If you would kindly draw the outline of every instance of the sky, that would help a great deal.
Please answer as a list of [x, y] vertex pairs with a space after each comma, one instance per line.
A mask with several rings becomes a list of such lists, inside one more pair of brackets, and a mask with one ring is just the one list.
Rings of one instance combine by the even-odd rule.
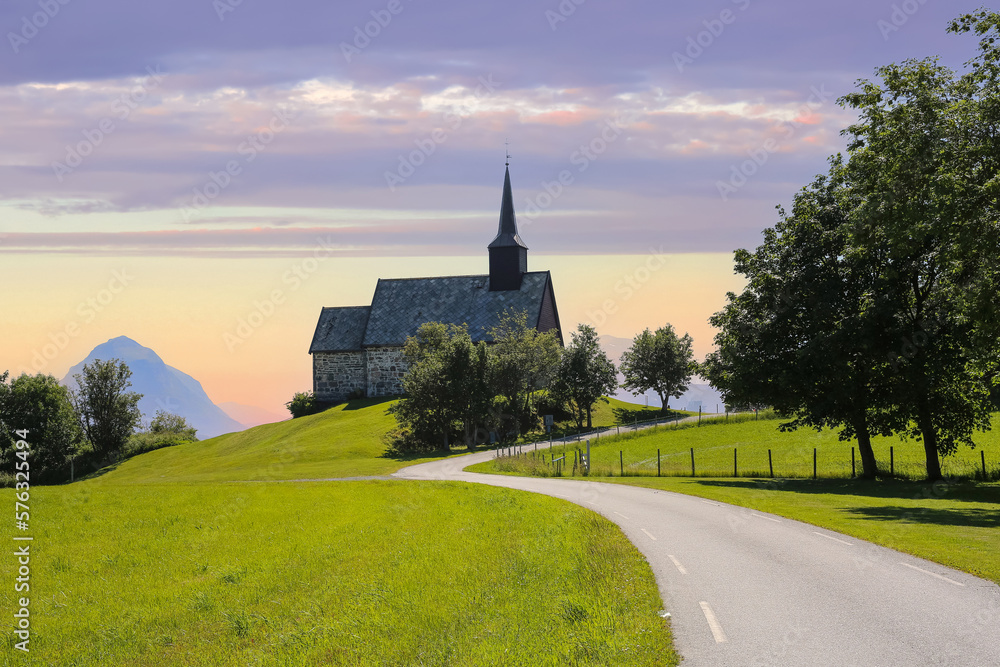
[[603, 334], [625, 337], [668, 323], [693, 336], [699, 359], [713, 348], [708, 319], [743, 282], [732, 270], [732, 250], [755, 247], [778, 213], [847, 144], [841, 132], [855, 117], [836, 102], [881, 65], [934, 55], [957, 70], [976, 53], [975, 37], [947, 34], [948, 21], [981, 5], [961, 0], [794, 2], [789, 0], [460, 2], [448, 1], [179, 0], [151, 3], [117, 0], [6, 0], [0, 9], [0, 370], [62, 375], [97, 345], [123, 334], [153, 349], [168, 363], [200, 380], [211, 398], [279, 411], [294, 392], [312, 389], [309, 345], [321, 306], [368, 305], [378, 279], [487, 272], [486, 244], [495, 236], [507, 153], [520, 234], [529, 247], [529, 270], [551, 270], [564, 332], [586, 322]]

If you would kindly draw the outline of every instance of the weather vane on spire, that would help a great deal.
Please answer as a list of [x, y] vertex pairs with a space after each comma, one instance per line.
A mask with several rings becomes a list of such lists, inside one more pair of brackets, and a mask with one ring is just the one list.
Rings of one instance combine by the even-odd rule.
[[509, 141], [505, 139], [505, 147], [506, 161], [505, 166], [509, 166], [509, 160], [511, 156], [509, 152]]

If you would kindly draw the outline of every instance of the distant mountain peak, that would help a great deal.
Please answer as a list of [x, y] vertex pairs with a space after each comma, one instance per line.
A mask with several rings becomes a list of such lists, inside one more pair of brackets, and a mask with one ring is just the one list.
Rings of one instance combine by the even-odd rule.
[[139, 404], [144, 421], [148, 422], [161, 410], [182, 416], [195, 428], [201, 440], [225, 433], [243, 430], [244, 426], [213, 403], [198, 381], [189, 375], [166, 364], [155, 351], [126, 336], [117, 336], [94, 348], [83, 361], [71, 368], [62, 382], [66, 387], [75, 388], [77, 383], [74, 376], [81, 373], [84, 365], [99, 359], [103, 361], [118, 359], [125, 363], [132, 372], [132, 390], [144, 395]]

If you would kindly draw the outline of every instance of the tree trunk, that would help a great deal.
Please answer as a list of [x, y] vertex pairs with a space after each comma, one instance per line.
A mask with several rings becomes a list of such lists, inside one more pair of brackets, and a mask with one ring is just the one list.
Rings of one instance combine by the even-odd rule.
[[871, 443], [870, 433], [868, 429], [866, 416], [863, 412], [855, 416], [853, 426], [855, 431], [862, 463], [862, 471], [861, 478], [866, 479], [873, 479], [878, 475], [877, 463]]
[[937, 442], [937, 435], [933, 425], [931, 409], [927, 402], [926, 398], [922, 398], [918, 407], [918, 415], [917, 424], [921, 432], [925, 451], [927, 474], [928, 481], [937, 481], [943, 478], [941, 470]]
[[666, 413], [668, 404], [667, 398], [665, 394], [658, 394], [661, 401], [661, 414]]

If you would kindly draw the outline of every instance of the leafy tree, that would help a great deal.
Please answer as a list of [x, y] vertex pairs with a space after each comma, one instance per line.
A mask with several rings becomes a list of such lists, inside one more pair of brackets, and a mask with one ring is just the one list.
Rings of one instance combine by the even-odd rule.
[[661, 411], [666, 411], [669, 397], [679, 398], [686, 390], [696, 367], [692, 349], [693, 339], [687, 334], [679, 338], [671, 325], [667, 324], [654, 333], [647, 329], [635, 337], [630, 348], [621, 355], [620, 370], [624, 376], [625, 381], [622, 387], [636, 393], [643, 393], [651, 389], [659, 396], [661, 403]]
[[527, 313], [508, 310], [501, 317], [499, 323], [488, 332], [494, 343], [490, 350], [490, 381], [502, 403], [501, 409], [508, 415], [510, 424], [504, 424], [504, 429], [512, 425], [517, 433], [532, 428], [537, 419], [532, 408], [532, 401], [534, 394], [548, 385], [555, 373], [560, 361], [560, 344], [555, 331], [542, 333], [527, 324]]
[[488, 355], [485, 343], [474, 344], [465, 326], [447, 325], [435, 322], [421, 325], [416, 336], [408, 339], [403, 351], [410, 366], [403, 380], [405, 397], [389, 409], [404, 430], [393, 447], [401, 451], [428, 451], [436, 448], [449, 449], [452, 434], [461, 429], [466, 446], [473, 447], [481, 427], [489, 421], [493, 395], [487, 381]]
[[601, 348], [596, 330], [588, 325], [580, 324], [577, 332], [572, 333], [572, 342], [564, 351], [558, 367], [553, 385], [553, 393], [569, 402], [575, 414], [578, 427], [582, 427], [584, 415], [586, 416], [587, 428], [592, 428], [592, 409], [594, 404], [606, 394], [613, 392], [617, 385], [617, 379], [615, 367]]
[[124, 452], [127, 457], [135, 456], [149, 451], [182, 444], [198, 440], [195, 428], [189, 425], [184, 417], [163, 411], [158, 411], [146, 430], [136, 433], [130, 437]]
[[860, 195], [852, 216], [855, 251], [870, 265], [882, 261], [875, 288], [882, 297], [876, 303], [894, 343], [887, 353], [894, 367], [893, 399], [899, 415], [913, 420], [909, 433], [923, 440], [929, 480], [941, 478], [940, 455], [953, 452], [960, 443], [973, 446], [972, 433], [989, 428], [989, 384], [996, 367], [995, 350], [1000, 337], [1000, 270], [996, 261], [1000, 251], [997, 202], [1000, 149], [995, 131], [1000, 115], [997, 100], [997, 37], [1000, 15], [982, 12], [960, 18], [949, 28], [954, 32], [974, 31], [984, 36], [970, 73], [958, 78], [934, 59], [910, 60], [877, 69], [881, 82], [861, 81], [860, 90], [844, 97], [841, 103], [858, 111], [860, 120], [844, 132], [850, 137], [848, 170], [851, 183]]
[[75, 453], [83, 438], [78, 419], [70, 399], [70, 392], [50, 375], [22, 375], [7, 384], [8, 372], [0, 376], [0, 461], [9, 462], [14, 450], [14, 430], [28, 429], [29, 435], [32, 480], [51, 481], [61, 481], [63, 475], [68, 476], [68, 470], [63, 470], [69, 458]]
[[881, 321], [871, 316], [876, 299], [872, 269], [851, 255], [849, 214], [855, 205], [839, 158], [833, 158], [829, 177], [821, 177], [796, 195], [791, 216], [782, 211], [780, 223], [764, 232], [764, 243], [753, 252], [738, 250], [735, 254], [736, 271], [748, 279], [742, 294], [727, 294], [727, 306], [709, 320], [719, 331], [715, 339], [717, 348], [702, 365], [702, 374], [721, 392], [728, 404], [770, 405], [794, 418], [780, 426], [785, 431], [803, 426], [839, 428], [841, 441], [857, 437], [863, 477], [875, 477], [878, 467], [871, 444], [872, 432], [887, 435], [900, 426], [876, 399], [884, 393], [889, 363], [878, 351], [885, 344]]
[[313, 414], [319, 411], [320, 407], [317, 403], [313, 392], [297, 392], [293, 395], [293, 399], [285, 404], [293, 418], [297, 418]]
[[149, 431], [155, 434], [171, 434], [190, 441], [197, 440], [196, 434], [197, 430], [188, 423], [186, 419], [182, 416], [160, 410], [158, 410], [153, 420], [151, 421]]
[[142, 416], [137, 404], [143, 395], [128, 390], [131, 386], [130, 378], [132, 373], [125, 363], [117, 359], [105, 361], [97, 360], [84, 366], [81, 374], [73, 375], [79, 387], [73, 396], [84, 433], [98, 456], [105, 460], [117, 458], [121, 454], [126, 443], [139, 424]]

